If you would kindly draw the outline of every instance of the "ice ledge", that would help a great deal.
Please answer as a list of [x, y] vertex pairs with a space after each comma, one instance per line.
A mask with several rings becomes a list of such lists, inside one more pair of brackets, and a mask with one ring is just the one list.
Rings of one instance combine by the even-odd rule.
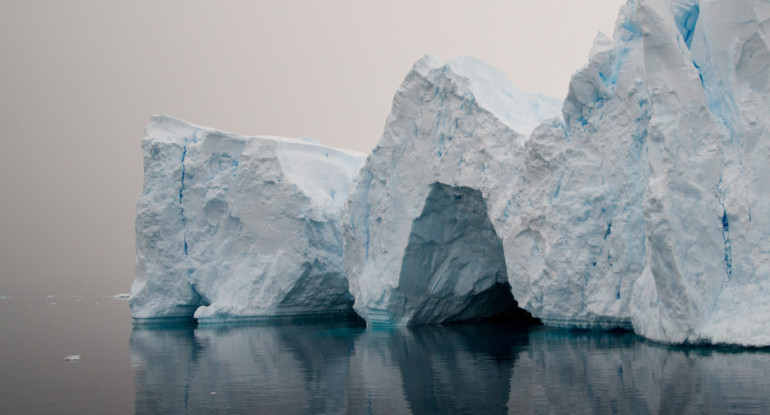
[[245, 325], [278, 324], [291, 324], [331, 320], [337, 321], [346, 320], [354, 321], [363, 323], [363, 320], [355, 313], [351, 307], [328, 311], [311, 313], [303, 312], [254, 316], [219, 316], [208, 318], [200, 318], [196, 319], [198, 327], [229, 327]]
[[544, 325], [559, 328], [579, 329], [588, 330], [596, 329], [605, 330], [614, 330], [619, 329], [633, 332], [633, 326], [631, 322], [625, 319], [619, 319], [603, 316], [598, 316], [594, 319], [577, 319], [566, 317], [541, 317], [540, 319]]
[[365, 158], [367, 154], [351, 150], [332, 147], [327, 146], [310, 137], [289, 138], [280, 136], [264, 135], [247, 136], [226, 132], [222, 130], [202, 126], [171, 116], [163, 114], [156, 114], [150, 117], [150, 121], [145, 130], [145, 139], [154, 142], [183, 143], [185, 138], [194, 135], [196, 131], [204, 132], [208, 134], [217, 134], [243, 140], [264, 140], [317, 148], [324, 150], [329, 150], [349, 155], [358, 158]]

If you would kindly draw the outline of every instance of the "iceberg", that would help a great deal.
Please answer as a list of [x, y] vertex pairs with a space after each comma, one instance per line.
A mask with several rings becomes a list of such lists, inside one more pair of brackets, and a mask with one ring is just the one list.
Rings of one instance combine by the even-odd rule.
[[206, 321], [340, 313], [353, 309], [371, 325], [399, 326], [441, 323], [505, 316], [559, 327], [625, 329], [663, 343], [770, 346], [770, 110], [770, 3], [758, 0], [630, 0], [621, 9], [612, 38], [598, 34], [585, 65], [573, 75], [565, 101], [518, 90], [499, 72], [474, 58], [460, 57], [445, 63], [430, 55], [418, 60], [398, 90], [380, 142], [369, 156], [327, 148], [309, 140], [235, 136], [165, 117], [154, 117], [145, 137], [145, 185], [137, 207], [137, 276], [129, 299], [135, 319], [193, 317]]
[[433, 56], [426, 56], [416, 63], [396, 94], [383, 136], [364, 166], [350, 195], [343, 227], [345, 239], [345, 266], [357, 312], [371, 324], [400, 325], [423, 324], [479, 319], [517, 311], [510, 289], [504, 251], [502, 226], [506, 221], [508, 188], [518, 174], [528, 134], [541, 121], [558, 115], [562, 101], [539, 94], [529, 94], [518, 90], [498, 71], [471, 57], [457, 58], [445, 64]]
[[371, 324], [404, 325], [481, 318], [501, 311], [495, 304], [512, 303], [501, 291], [509, 290], [516, 304], [550, 326], [629, 329], [650, 339], [668, 343], [770, 346], [770, 209], [769, 199], [770, 115], [768, 30], [770, 7], [763, 1], [693, 0], [631, 0], [621, 9], [613, 38], [598, 34], [586, 65], [574, 74], [559, 117], [553, 118], [555, 102], [514, 91], [505, 80], [466, 57], [445, 65], [430, 57], [417, 63], [396, 95], [383, 137], [363, 168], [350, 198], [344, 223], [346, 268], [357, 312]]
[[137, 205], [136, 230], [136, 277], [131, 289], [129, 302], [135, 322], [163, 318], [194, 318], [206, 322], [329, 314], [350, 312], [353, 300], [342, 267], [342, 212], [351, 182], [365, 160], [362, 154], [325, 147], [310, 139], [293, 139], [274, 137], [244, 137], [198, 126], [165, 116], [154, 116], [147, 128], [143, 142], [145, 175], [143, 190]]
[[[647, 1], [629, 1], [621, 11], [612, 41], [602, 34], [597, 37], [587, 66], [574, 74], [563, 110], [563, 125], [542, 128], [533, 133], [526, 165], [515, 183], [517, 214], [506, 234], [516, 249], [509, 268], [512, 290], [523, 306], [547, 324], [584, 327], [624, 327], [650, 339], [666, 343], [770, 345], [770, 250], [765, 242], [770, 235], [770, 212], [766, 203], [770, 190], [765, 181], [770, 153], [767, 80], [770, 61], [765, 33], [770, 16], [770, 7], [762, 1]], [[534, 199], [533, 209], [525, 206]]]

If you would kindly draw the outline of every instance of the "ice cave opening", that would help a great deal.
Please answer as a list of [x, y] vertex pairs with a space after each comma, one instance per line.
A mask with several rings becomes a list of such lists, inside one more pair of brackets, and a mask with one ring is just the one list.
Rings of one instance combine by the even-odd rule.
[[436, 182], [432, 184], [422, 212], [413, 222], [399, 277], [399, 297], [401, 312], [410, 325], [445, 323], [491, 319], [524, 325], [531, 325], [540, 323], [525, 310], [519, 308], [512, 294], [507, 278], [507, 272], [502, 241], [498, 236], [489, 217], [484, 197], [479, 190], [467, 187], [452, 186]]

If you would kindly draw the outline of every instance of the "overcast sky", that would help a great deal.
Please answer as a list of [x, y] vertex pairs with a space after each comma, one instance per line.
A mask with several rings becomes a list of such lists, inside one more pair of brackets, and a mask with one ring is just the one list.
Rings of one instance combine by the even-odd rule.
[[377, 144], [395, 92], [411, 65], [425, 53], [447, 60], [458, 55], [472, 55], [501, 70], [518, 88], [565, 97], [570, 75], [585, 63], [593, 38], [599, 30], [611, 34], [621, 0], [395, 1], [288, 1], [201, 1], [5, 0], [0, 3], [0, 277], [0, 296], [128, 293], [134, 270], [134, 207], [142, 185], [142, 131], [152, 113], [165, 113], [202, 125], [246, 135], [310, 136], [328, 145], [368, 152]]

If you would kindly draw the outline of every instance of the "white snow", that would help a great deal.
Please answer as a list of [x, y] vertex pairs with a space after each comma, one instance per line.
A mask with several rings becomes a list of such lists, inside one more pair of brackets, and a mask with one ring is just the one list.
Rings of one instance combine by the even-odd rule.
[[348, 312], [352, 302], [342, 270], [341, 214], [350, 184], [363, 162], [364, 155], [329, 148], [307, 139], [299, 140], [275, 137], [243, 137], [197, 126], [165, 116], [155, 116], [147, 128], [143, 146], [145, 154], [145, 174], [144, 189], [137, 206], [137, 258], [136, 279], [131, 290], [130, 304], [134, 318], [139, 320], [165, 317], [196, 318], [207, 321]]
[[467, 56], [463, 56], [452, 59], [447, 65], [449, 70], [446, 75], [452, 77], [457, 83], [468, 83], [466, 86], [480, 106], [496, 115], [506, 125], [526, 138], [544, 119], [556, 116], [560, 113], [562, 104], [561, 100], [539, 93], [527, 93], [518, 89], [498, 70], [474, 58]]

